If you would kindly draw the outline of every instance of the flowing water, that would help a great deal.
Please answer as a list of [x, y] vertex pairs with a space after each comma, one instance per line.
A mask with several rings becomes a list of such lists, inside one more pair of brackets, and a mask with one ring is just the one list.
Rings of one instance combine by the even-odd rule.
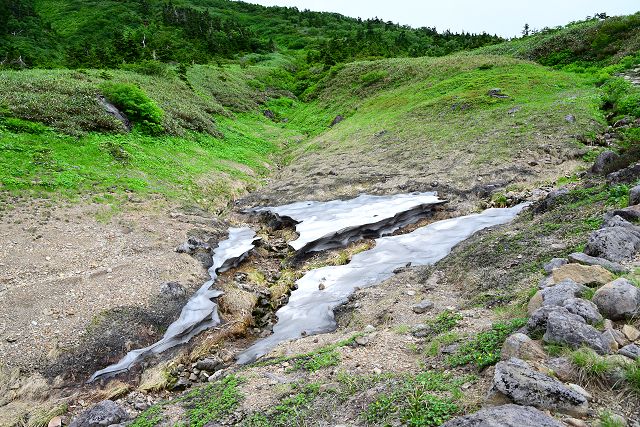
[[[340, 266], [330, 266], [310, 271], [296, 282], [297, 288], [292, 294], [287, 305], [276, 312], [278, 320], [273, 329], [273, 334], [257, 342], [238, 357], [237, 361], [241, 364], [249, 363], [268, 352], [281, 342], [307, 335], [329, 332], [335, 329], [334, 309], [341, 304], [358, 288], [368, 287], [380, 283], [393, 275], [393, 271], [410, 263], [415, 266], [433, 264], [446, 256], [453, 247], [479, 230], [511, 221], [525, 206], [524, 204], [515, 207], [502, 209], [489, 209], [481, 213], [436, 222], [407, 234], [377, 239], [373, 249], [355, 255], [349, 264]], [[310, 216], [315, 219], [313, 212]]]
[[134, 350], [125, 355], [119, 362], [93, 374], [88, 382], [92, 382], [100, 378], [107, 378], [129, 370], [137, 362], [152, 354], [159, 354], [173, 347], [187, 342], [194, 336], [207, 329], [217, 326], [220, 322], [216, 303], [212, 301], [224, 293], [211, 288], [217, 278], [217, 274], [232, 268], [240, 263], [254, 247], [254, 242], [258, 240], [255, 233], [251, 228], [229, 228], [229, 238], [221, 243], [213, 252], [213, 264], [209, 271], [210, 278], [189, 300], [182, 310], [179, 318], [169, 326], [166, 332], [161, 340], [145, 348]]

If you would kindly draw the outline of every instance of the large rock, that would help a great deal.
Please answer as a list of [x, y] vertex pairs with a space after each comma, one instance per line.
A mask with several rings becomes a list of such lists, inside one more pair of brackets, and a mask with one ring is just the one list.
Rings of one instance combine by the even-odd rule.
[[542, 299], [540, 304], [543, 306], [562, 306], [567, 299], [579, 297], [589, 290], [584, 286], [576, 283], [571, 280], [565, 280], [553, 286], [545, 288], [539, 291]]
[[640, 313], [640, 289], [635, 286], [625, 278], [620, 278], [607, 284], [596, 291], [592, 300], [603, 316], [612, 320], [620, 320], [631, 317]]
[[543, 338], [544, 342], [565, 345], [575, 349], [585, 346], [590, 347], [600, 354], [609, 354], [611, 350], [603, 341], [600, 332], [592, 326], [586, 324], [579, 321], [558, 311], [549, 313], [547, 321], [547, 328]]
[[475, 413], [453, 419], [442, 425], [442, 427], [563, 427], [563, 424], [537, 409], [532, 407], [509, 404], [505, 405], [483, 409]]
[[525, 362], [519, 359], [513, 358], [507, 361], [500, 362], [496, 365], [493, 382], [493, 390], [502, 394], [517, 404], [536, 407], [545, 410], [551, 410], [572, 415], [584, 415], [588, 409], [588, 402], [585, 396], [571, 389], [558, 380], [543, 374], [533, 369]]
[[607, 175], [607, 181], [611, 184], [629, 183], [637, 181], [640, 177], [640, 162], [635, 164], [631, 165], [624, 169], [611, 173]]
[[635, 255], [640, 249], [640, 228], [633, 225], [619, 216], [615, 216], [607, 221], [602, 228], [591, 233], [584, 251], [588, 255], [603, 258], [616, 263], [633, 259]]
[[569, 280], [581, 285], [594, 286], [600, 286], [613, 280], [614, 278], [613, 274], [601, 266], [597, 265], [586, 265], [571, 263], [554, 270], [552, 274], [553, 279], [558, 283]]
[[636, 205], [640, 204], [640, 185], [639, 185], [632, 187], [629, 191], [629, 205]]
[[528, 320], [526, 327], [528, 333], [531, 334], [546, 332], [549, 314], [557, 312], [568, 318], [580, 323], [585, 323], [585, 320], [581, 316], [570, 313], [566, 308], [559, 306], [546, 306], [538, 309], [531, 314]]
[[559, 268], [567, 264], [568, 260], [564, 258], [554, 258], [551, 260], [543, 266], [544, 270], [548, 273], [552, 273], [555, 269]]
[[610, 167], [619, 159], [619, 155], [612, 151], [607, 150], [599, 154], [591, 168], [591, 172], [598, 174], [603, 174], [608, 171], [609, 167]]
[[640, 359], [640, 347], [636, 344], [631, 344], [626, 346], [619, 350], [619, 354], [630, 358], [634, 360], [636, 360]]
[[615, 263], [603, 258], [593, 257], [588, 255], [584, 253], [573, 253], [568, 256], [569, 262], [585, 265], [599, 265], [612, 272], [618, 274], [627, 272], [629, 270], [627, 268], [617, 263]]
[[555, 358], [552, 358], [544, 362], [544, 366], [552, 371], [554, 376], [560, 380], [564, 382], [569, 382], [574, 381], [577, 377], [577, 372], [575, 367], [572, 362], [568, 359], [564, 357], [559, 357]]
[[603, 316], [599, 313], [598, 308], [593, 302], [580, 298], [571, 298], [564, 301], [565, 302], [561, 305], [565, 308], [571, 313], [578, 315], [584, 319], [588, 323], [592, 325], [598, 323], [603, 320]]
[[128, 420], [129, 416], [126, 411], [119, 406], [114, 401], [106, 400], [97, 404], [80, 414], [71, 422], [70, 427], [105, 427], [121, 423]]
[[628, 207], [615, 210], [607, 214], [609, 217], [618, 216], [628, 221], [632, 222], [636, 222], [640, 221], [640, 205], [633, 205]]
[[502, 360], [507, 360], [512, 358], [516, 358], [528, 361], [541, 361], [546, 359], [546, 355], [540, 344], [523, 333], [516, 333], [509, 336], [505, 341], [502, 347], [501, 354]]

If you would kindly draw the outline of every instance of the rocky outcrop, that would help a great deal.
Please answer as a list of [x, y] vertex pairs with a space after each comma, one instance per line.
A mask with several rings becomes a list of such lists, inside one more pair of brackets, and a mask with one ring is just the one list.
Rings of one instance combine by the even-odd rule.
[[603, 320], [603, 316], [599, 313], [598, 308], [593, 302], [580, 298], [571, 298], [564, 301], [562, 305], [565, 308], [571, 313], [579, 316], [583, 318], [589, 324], [593, 325]]
[[625, 278], [620, 278], [607, 284], [596, 291], [592, 300], [602, 314], [607, 318], [613, 320], [620, 320], [631, 317], [640, 313], [640, 289], [635, 286]]
[[634, 360], [636, 360], [640, 359], [640, 346], [636, 344], [631, 344], [626, 346], [619, 350], [619, 354], [630, 358]]
[[575, 415], [584, 415], [588, 409], [588, 401], [584, 395], [566, 386], [558, 380], [534, 370], [525, 362], [519, 359], [513, 358], [507, 361], [500, 362], [496, 365], [493, 382], [493, 391], [501, 394], [517, 404], [536, 407], [545, 410], [552, 410], [558, 412]]
[[78, 415], [71, 423], [69, 427], [105, 427], [119, 424], [128, 420], [129, 416], [126, 411], [119, 406], [114, 401], [106, 400], [99, 403]]
[[442, 427], [562, 427], [563, 424], [537, 409], [529, 406], [522, 406], [511, 404], [483, 409], [473, 414], [456, 418], [442, 425]]
[[565, 345], [575, 349], [585, 346], [590, 347], [600, 354], [608, 354], [612, 350], [604, 343], [600, 332], [592, 326], [588, 325], [558, 311], [554, 311], [548, 315], [547, 328], [543, 338], [544, 342]]
[[595, 257], [590, 256], [584, 253], [573, 253], [568, 256], [569, 262], [576, 263], [589, 266], [597, 265], [602, 267], [614, 273], [619, 274], [627, 272], [628, 270], [627, 268], [617, 263], [615, 263], [603, 258]]
[[640, 228], [633, 225], [619, 216], [616, 216], [607, 220], [601, 229], [595, 231], [590, 235], [584, 251], [587, 255], [603, 258], [616, 263], [632, 259], [640, 249]]
[[607, 175], [607, 181], [611, 184], [630, 183], [636, 181], [640, 178], [640, 162], [635, 164], [631, 165], [624, 169], [611, 173]]

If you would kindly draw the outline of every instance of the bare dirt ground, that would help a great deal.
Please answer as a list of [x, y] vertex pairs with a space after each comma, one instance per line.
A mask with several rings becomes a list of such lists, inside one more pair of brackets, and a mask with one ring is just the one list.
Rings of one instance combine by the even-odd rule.
[[[71, 204], [67, 206], [52, 206], [48, 201], [21, 203], [3, 217], [0, 226], [0, 306], [0, 363], [10, 368], [19, 368], [24, 372], [40, 371], [54, 362], [66, 352], [75, 351], [85, 335], [100, 322], [100, 317], [112, 310], [120, 308], [147, 310], [149, 316], [172, 317], [179, 304], [160, 305], [155, 303], [160, 297], [161, 286], [167, 282], [179, 282], [187, 291], [187, 295], [202, 283], [205, 273], [203, 265], [188, 255], [176, 253], [174, 249], [185, 240], [189, 231], [194, 228], [192, 217], [177, 213], [176, 207], [157, 200], [143, 203], [127, 203], [110, 218], [105, 217], [106, 206], [95, 204]], [[158, 334], [160, 330], [149, 330], [149, 340]]]

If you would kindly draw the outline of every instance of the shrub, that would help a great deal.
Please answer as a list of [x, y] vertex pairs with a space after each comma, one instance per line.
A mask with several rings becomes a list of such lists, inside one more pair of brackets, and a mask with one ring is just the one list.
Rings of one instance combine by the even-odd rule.
[[162, 125], [163, 111], [138, 87], [132, 84], [120, 83], [110, 83], [101, 84], [101, 89], [106, 98], [123, 112], [136, 127], [143, 133], [151, 135], [156, 135], [162, 133], [164, 129]]
[[5, 118], [0, 117], [0, 126], [5, 128], [10, 131], [18, 133], [26, 133], [38, 135], [43, 133], [47, 131], [48, 127], [40, 123], [14, 118], [9, 117]]
[[169, 75], [170, 71], [167, 64], [163, 63], [159, 61], [148, 60], [144, 60], [134, 64], [125, 64], [120, 67], [123, 69], [133, 71], [144, 75], [165, 77]]
[[361, 76], [361, 81], [364, 86], [370, 86], [388, 77], [389, 73], [386, 71], [371, 71]]

